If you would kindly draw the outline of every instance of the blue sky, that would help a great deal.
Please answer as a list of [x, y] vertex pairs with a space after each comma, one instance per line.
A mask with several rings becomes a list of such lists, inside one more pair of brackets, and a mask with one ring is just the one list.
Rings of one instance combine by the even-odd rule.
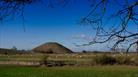
[[[58, 42], [71, 49], [75, 51], [88, 50], [100, 50], [104, 49], [104, 45], [96, 45], [84, 47], [77, 47], [72, 43], [76, 43], [80, 44], [87, 43], [90, 39], [91, 41], [92, 36], [94, 33], [90, 26], [83, 26], [79, 24], [80, 19], [87, 15], [90, 12], [91, 8], [89, 4], [84, 0], [80, 0], [80, 2], [78, 2], [72, 3], [64, 7], [59, 7], [51, 8], [41, 4], [34, 4], [25, 8], [25, 27], [26, 31], [25, 32], [23, 31], [22, 20], [20, 17], [15, 17], [15, 19], [11, 21], [6, 22], [2, 22], [0, 25], [1, 26], [0, 31], [0, 48], [11, 48], [14, 46], [15, 46], [19, 49], [31, 49], [41, 44], [48, 42]], [[81, 38], [83, 39], [78, 39]]]
[[[83, 41], [81, 40], [76, 39], [73, 37], [80, 37], [84, 35], [88, 35], [92, 34], [91, 31], [90, 27], [86, 27], [79, 24], [80, 19], [88, 13], [90, 9], [90, 7], [84, 4], [85, 5], [83, 5], [79, 3], [75, 3], [75, 7], [74, 4], [69, 4], [68, 6], [62, 7], [51, 8], [44, 5], [41, 6], [41, 4], [35, 4], [31, 6], [28, 6], [25, 10], [25, 27], [26, 31], [24, 32], [23, 30], [22, 21], [20, 18], [16, 17], [15, 20], [10, 21], [1, 23], [0, 34], [0, 47], [3, 48], [11, 48], [14, 46], [15, 46], [19, 49], [31, 49], [41, 44], [48, 42], [58, 42], [73, 50], [82, 50], [82, 48], [78, 47], [77, 47], [72, 43], [78, 43], [78, 44]], [[84, 41], [85, 43], [85, 40]]]

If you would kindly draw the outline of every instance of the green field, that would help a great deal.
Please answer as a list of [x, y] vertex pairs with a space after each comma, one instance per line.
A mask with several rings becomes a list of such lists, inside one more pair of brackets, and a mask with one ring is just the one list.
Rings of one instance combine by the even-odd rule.
[[48, 67], [33, 67], [17, 66], [0, 66], [0, 77], [138, 77], [138, 67], [134, 66], [102, 66], [86, 67], [50, 67], [52, 68]]

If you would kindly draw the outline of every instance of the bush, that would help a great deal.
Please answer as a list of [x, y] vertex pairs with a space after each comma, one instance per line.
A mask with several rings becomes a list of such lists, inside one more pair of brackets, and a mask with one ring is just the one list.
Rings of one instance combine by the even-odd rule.
[[48, 60], [48, 57], [50, 56], [46, 55], [45, 55], [40, 62], [40, 66], [54, 67], [57, 66], [74, 66], [76, 63], [76, 61], [66, 60]]
[[135, 57], [123, 56], [120, 56], [116, 57], [117, 64], [123, 64], [130, 65], [134, 65], [136, 61], [137, 61]]
[[128, 63], [128, 61], [125, 56], [117, 56], [116, 58], [117, 64], [124, 64]]
[[48, 59], [47, 61], [48, 57], [49, 56], [45, 55], [40, 62], [40, 65], [47, 65]]
[[116, 63], [116, 59], [114, 57], [105, 55], [100, 55], [102, 56], [96, 56], [94, 60], [95, 60], [96, 64], [107, 65], [108, 64], [112, 65]]

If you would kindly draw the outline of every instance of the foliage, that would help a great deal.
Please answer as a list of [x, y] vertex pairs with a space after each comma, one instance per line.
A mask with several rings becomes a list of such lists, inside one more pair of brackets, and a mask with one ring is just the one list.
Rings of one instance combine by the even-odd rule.
[[17, 49], [14, 45], [11, 49], [11, 50], [16, 51], [17, 51]]
[[117, 63], [116, 59], [114, 57], [107, 55], [104, 54], [104, 55], [99, 56], [95, 57], [94, 62], [95, 60], [96, 64], [106, 65], [109, 64], [113, 65], [113, 64]]
[[42, 58], [41, 62], [40, 60], [40, 65], [47, 65], [48, 59], [48, 55], [44, 55]]

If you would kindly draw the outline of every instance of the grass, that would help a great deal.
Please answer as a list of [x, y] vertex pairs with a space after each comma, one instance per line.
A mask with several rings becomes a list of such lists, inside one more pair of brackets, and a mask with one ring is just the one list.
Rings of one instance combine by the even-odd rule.
[[0, 77], [138, 77], [138, 67], [134, 66], [102, 66], [86, 67], [50, 67], [52, 68], [44, 67], [33, 67], [17, 66], [0, 66]]
[[[49, 60], [90, 60], [94, 58], [96, 56], [104, 55], [102, 54], [104, 53], [99, 54], [101, 53], [92, 54], [94, 53], [90, 54], [51, 54], [47, 55]], [[37, 61], [35, 60], [39, 61], [46, 55], [40, 54], [24, 54], [20, 55], [18, 54], [16, 55], [0, 55], [0, 61], [14, 61], [12, 60], [17, 61], [25, 61], [28, 60], [26, 61], [32, 60], [30, 61], [34, 60]], [[125, 53], [124, 55], [116, 54], [106, 54], [109, 55], [118, 57], [122, 56], [120, 57], [125, 57]], [[130, 56], [128, 57], [135, 57], [138, 55], [134, 54], [129, 54]]]
[[[24, 63], [23, 66], [26, 62], [26, 64], [30, 62], [30, 63], [34, 62], [32, 63], [43, 63], [43, 61], [50, 61], [48, 62], [53, 61], [53, 62], [56, 61], [60, 61], [58, 62], [59, 64], [61, 60], [63, 62], [63, 64], [70, 65], [85, 66], [101, 65], [102, 64], [116, 64], [121, 65], [125, 64], [130, 65], [138, 65], [138, 59], [137, 54], [131, 53], [128, 54], [127, 58], [126, 60], [126, 56], [125, 54], [121, 54], [115, 53], [117, 54], [112, 54], [106, 53], [105, 55], [108, 55], [105, 57], [104, 55], [103, 57], [104, 53], [91, 53], [86, 54], [45, 54], [47, 55], [41, 54], [22, 54], [6, 55], [0, 55], [0, 64], [9, 64], [7, 63], [18, 64], [16, 65]], [[46, 60], [45, 58], [46, 56]], [[114, 59], [114, 63], [113, 61]], [[69, 63], [66, 63], [67, 62]]]

